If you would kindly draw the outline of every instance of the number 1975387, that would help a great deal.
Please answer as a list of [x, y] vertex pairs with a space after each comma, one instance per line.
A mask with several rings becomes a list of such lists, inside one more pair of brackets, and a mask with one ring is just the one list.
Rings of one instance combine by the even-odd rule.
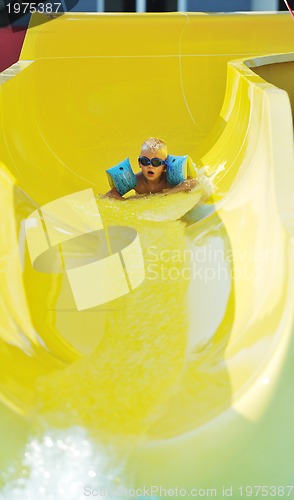
[[7, 8], [8, 14], [32, 14], [37, 12], [50, 14], [59, 12], [63, 4], [56, 2], [48, 2], [50, 3], [44, 2], [19, 2], [11, 3], [11, 2], [7, 4]]

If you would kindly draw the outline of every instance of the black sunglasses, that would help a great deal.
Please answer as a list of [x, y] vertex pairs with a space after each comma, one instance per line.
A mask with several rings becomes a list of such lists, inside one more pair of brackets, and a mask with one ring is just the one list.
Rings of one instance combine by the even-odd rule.
[[149, 166], [150, 164], [154, 167], [158, 167], [166, 164], [166, 160], [163, 160], [159, 158], [152, 158], [151, 160], [148, 158], [144, 156], [142, 156], [138, 158], [138, 161], [144, 166]]

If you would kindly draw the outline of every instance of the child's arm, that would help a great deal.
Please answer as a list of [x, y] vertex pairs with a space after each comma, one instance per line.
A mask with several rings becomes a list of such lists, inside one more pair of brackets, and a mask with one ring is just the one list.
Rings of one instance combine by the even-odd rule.
[[188, 178], [180, 184], [179, 184], [176, 186], [167, 190], [165, 190], [165, 194], [172, 194], [183, 191], [190, 191], [193, 187], [197, 185], [197, 180], [194, 178]]
[[114, 187], [109, 191], [107, 192], [105, 196], [110, 198], [114, 198], [122, 201], [126, 201], [126, 199], [119, 193], [115, 187]]

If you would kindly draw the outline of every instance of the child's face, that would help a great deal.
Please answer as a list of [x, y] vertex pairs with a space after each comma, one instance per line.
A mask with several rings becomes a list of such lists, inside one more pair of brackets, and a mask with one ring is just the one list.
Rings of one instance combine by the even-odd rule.
[[[162, 165], [157, 167], [154, 167], [150, 162], [150, 165], [144, 166], [139, 162], [139, 165], [145, 178], [152, 182], [160, 178], [162, 174], [166, 169], [166, 165]], [[143, 152], [141, 149], [140, 156], [144, 156], [150, 159], [154, 158], [158, 158], [164, 160], [166, 159], [166, 154], [164, 151], [160, 150], [147, 150], [145, 148]]]

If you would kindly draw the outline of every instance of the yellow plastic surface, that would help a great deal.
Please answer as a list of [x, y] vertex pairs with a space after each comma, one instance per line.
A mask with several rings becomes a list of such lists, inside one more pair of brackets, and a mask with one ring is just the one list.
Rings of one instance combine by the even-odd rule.
[[[289, 14], [229, 15], [179, 14], [120, 15], [69, 14], [29, 29], [19, 62], [0, 76], [1, 224], [1, 255], [0, 348], [1, 370], [0, 397], [4, 404], [30, 421], [36, 420], [63, 427], [81, 424], [104, 439], [131, 437], [135, 450], [128, 466], [136, 484], [161, 484], [167, 487], [202, 485], [241, 484], [244, 470], [251, 482], [271, 481], [273, 467], [282, 483], [290, 476], [290, 462], [294, 460], [290, 434], [293, 405], [281, 395], [293, 388], [293, 369], [287, 354], [293, 351], [293, 199], [294, 171], [291, 103], [286, 91], [293, 97], [293, 79], [282, 75], [293, 75], [294, 25]], [[129, 155], [135, 172], [141, 143], [150, 135], [165, 138], [171, 154], [191, 156], [201, 171], [209, 177], [213, 193], [200, 209], [203, 191], [131, 199], [124, 203], [97, 196], [108, 189], [105, 170]], [[120, 258], [124, 257], [125, 286], [115, 299], [99, 305], [88, 304], [82, 289], [91, 275], [79, 275], [81, 267], [61, 274], [38, 269], [33, 263], [52, 245], [58, 245], [61, 265], [67, 259], [60, 244], [89, 230], [114, 227], [131, 227], [139, 234], [132, 249], [126, 250], [128, 242], [121, 242], [120, 255], [114, 251], [109, 271], [122, 272]], [[76, 222], [64, 212], [63, 198], [92, 189], [96, 196], [96, 208], [81, 199], [79, 213], [87, 214]], [[67, 250], [69, 259], [81, 253], [81, 245]], [[94, 271], [103, 275], [107, 288], [107, 276], [97, 260]], [[25, 433], [25, 424], [21, 416], [13, 425]], [[278, 441], [288, 445], [283, 452], [273, 453]], [[77, 307], [70, 284], [75, 287], [82, 311]], [[145, 268], [145, 280], [139, 265], [142, 252]], [[7, 425], [7, 409], [3, 409], [3, 425]], [[263, 460], [271, 454], [271, 467]]]

